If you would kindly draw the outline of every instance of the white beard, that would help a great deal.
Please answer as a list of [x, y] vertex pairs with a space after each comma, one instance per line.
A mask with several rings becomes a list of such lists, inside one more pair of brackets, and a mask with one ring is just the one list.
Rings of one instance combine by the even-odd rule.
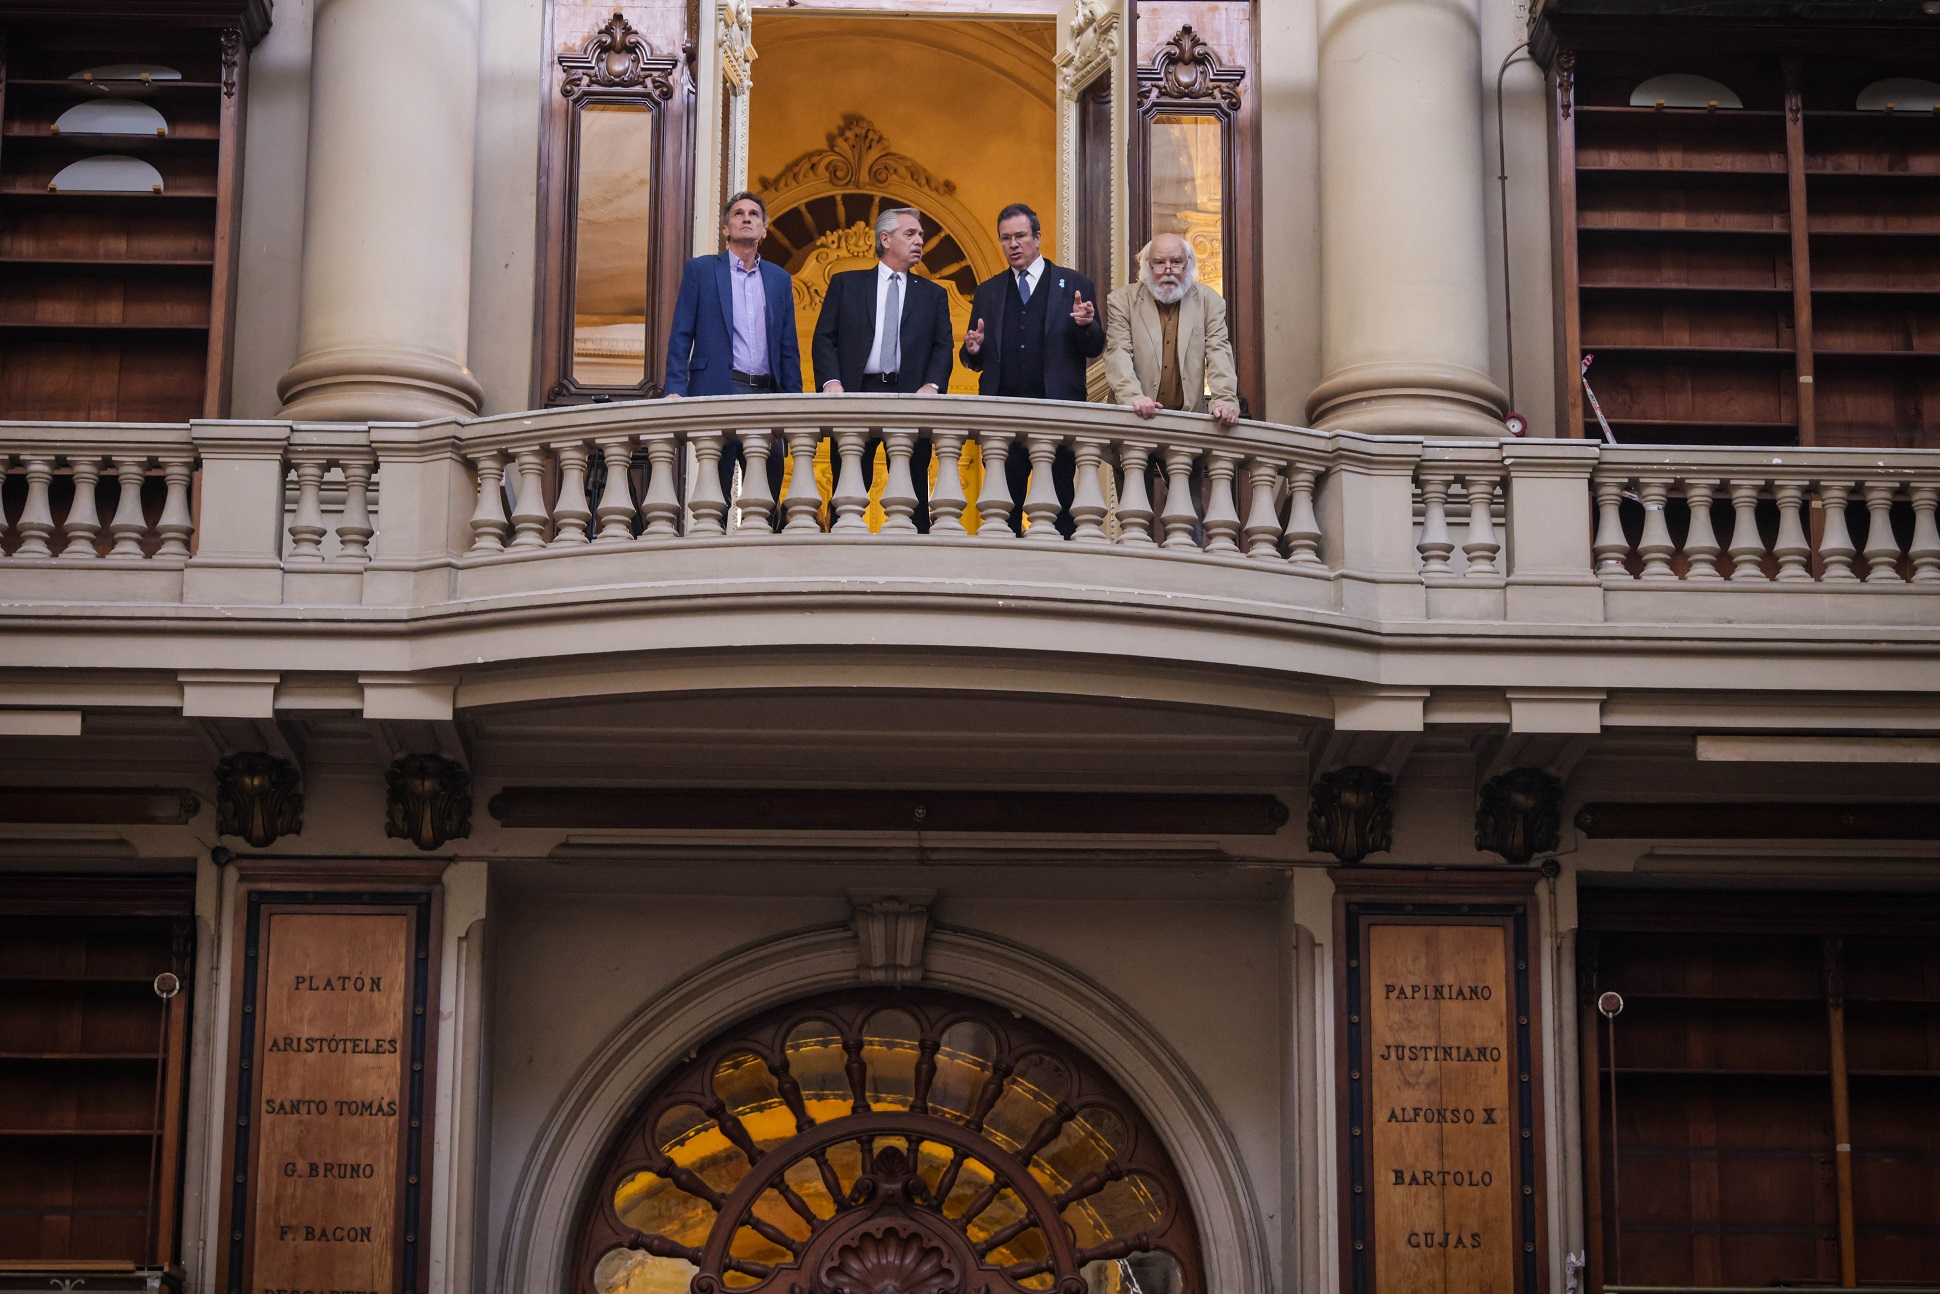
[[1162, 304], [1172, 304], [1180, 301], [1190, 288], [1190, 282], [1183, 278], [1169, 286], [1159, 282], [1148, 272], [1144, 277], [1144, 285], [1157, 301]]

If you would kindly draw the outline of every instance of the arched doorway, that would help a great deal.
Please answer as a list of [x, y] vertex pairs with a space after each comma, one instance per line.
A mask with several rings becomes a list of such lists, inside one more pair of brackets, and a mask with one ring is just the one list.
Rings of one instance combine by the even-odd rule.
[[614, 1140], [581, 1218], [572, 1275], [575, 1294], [1009, 1294], [1199, 1294], [1204, 1288], [1197, 1230], [1177, 1174], [1157, 1135], [1125, 1093], [1090, 1058], [1025, 1018], [955, 994], [915, 989], [857, 989], [789, 1004], [726, 1032], [698, 1051], [642, 1102]]

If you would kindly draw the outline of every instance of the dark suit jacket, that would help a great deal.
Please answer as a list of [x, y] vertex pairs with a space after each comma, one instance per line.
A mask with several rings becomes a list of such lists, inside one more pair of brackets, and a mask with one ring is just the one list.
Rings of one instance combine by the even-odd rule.
[[[1074, 270], [1047, 261], [1035, 292], [1052, 294], [1046, 299], [1044, 321], [1046, 332], [1043, 354], [1047, 398], [1082, 402], [1087, 398], [1086, 363], [1104, 352], [1106, 338], [1103, 323], [1104, 308], [1090, 279]], [[1006, 269], [979, 284], [973, 299], [971, 328], [981, 319], [986, 333], [979, 354], [960, 353], [966, 367], [981, 374], [979, 393], [992, 396], [999, 393], [999, 370], [994, 360], [1003, 353], [1004, 308], [1012, 271]], [[1092, 323], [1084, 328], [1075, 324], [1070, 316], [1077, 291], [1097, 308]]]
[[[730, 372], [733, 367], [732, 288], [728, 258], [732, 253], [724, 252], [690, 259], [684, 268], [668, 347], [664, 386], [667, 393], [688, 396], [731, 394]], [[783, 269], [764, 260], [758, 263], [766, 298], [766, 325], [769, 374], [775, 379], [776, 391], [798, 393], [803, 389], [791, 276]]]
[[[875, 342], [878, 267], [841, 273], [831, 277], [811, 344], [815, 387], [819, 391], [831, 380], [840, 380], [845, 391], [860, 391], [865, 367]], [[896, 389], [909, 394], [930, 383], [940, 392], [947, 390], [952, 368], [952, 327], [944, 288], [911, 272], [905, 276], [900, 337], [900, 362]]]

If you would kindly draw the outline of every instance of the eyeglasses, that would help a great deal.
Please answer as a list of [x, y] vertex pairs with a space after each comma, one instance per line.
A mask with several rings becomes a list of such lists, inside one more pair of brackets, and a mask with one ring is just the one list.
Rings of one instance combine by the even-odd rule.
[[1031, 233], [1012, 233], [998, 235], [998, 241], [1002, 244], [1021, 243], [1038, 236]]

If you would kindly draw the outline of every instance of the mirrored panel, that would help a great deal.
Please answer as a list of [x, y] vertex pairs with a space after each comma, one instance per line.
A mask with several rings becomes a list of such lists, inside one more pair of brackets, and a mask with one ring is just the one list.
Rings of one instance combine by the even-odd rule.
[[577, 199], [574, 224], [573, 335], [571, 378], [582, 386], [637, 386], [645, 381], [649, 275], [653, 232], [652, 224], [654, 109], [645, 103], [587, 103], [579, 110], [577, 148]]
[[1197, 280], [1224, 293], [1226, 158], [1223, 119], [1212, 114], [1160, 112], [1150, 122], [1150, 189], [1152, 234], [1175, 233], [1187, 239], [1197, 259]]

